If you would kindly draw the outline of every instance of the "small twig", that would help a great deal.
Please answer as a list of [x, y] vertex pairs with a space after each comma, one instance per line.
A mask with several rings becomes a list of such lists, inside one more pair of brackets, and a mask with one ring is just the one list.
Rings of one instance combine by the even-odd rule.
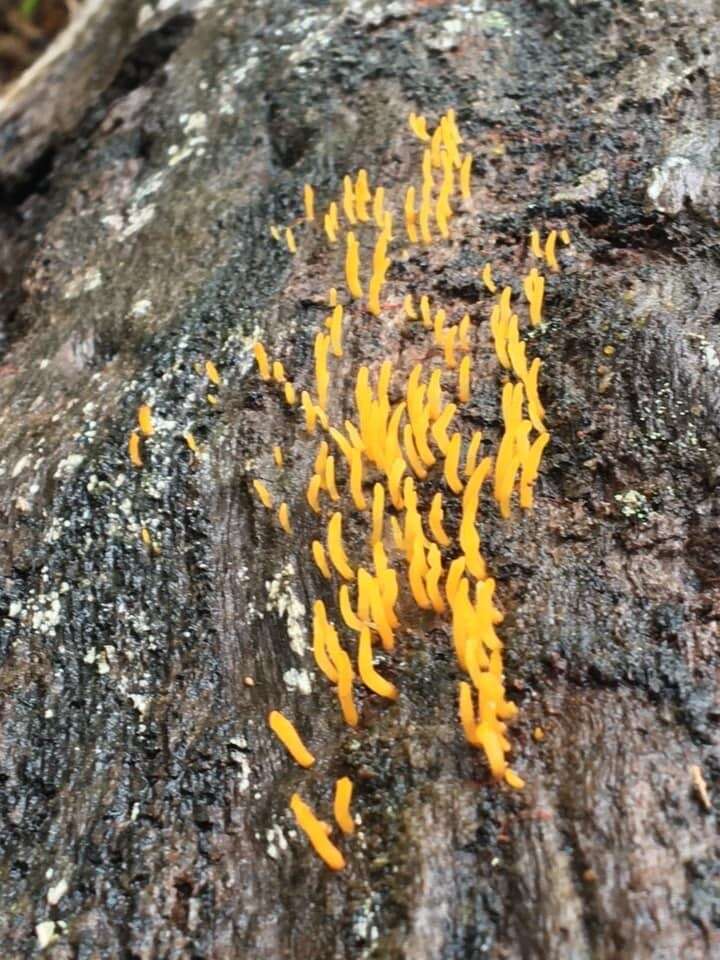
[[712, 807], [706, 784], [701, 769], [698, 765], [690, 765], [689, 771], [692, 781], [701, 803], [705, 810], [709, 812]]

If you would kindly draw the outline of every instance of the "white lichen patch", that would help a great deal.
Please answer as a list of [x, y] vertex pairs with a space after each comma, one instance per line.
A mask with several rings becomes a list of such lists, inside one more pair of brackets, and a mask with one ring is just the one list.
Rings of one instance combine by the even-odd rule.
[[64, 479], [67, 477], [72, 476], [84, 461], [84, 456], [80, 454], [71, 454], [59, 462], [54, 474], [54, 479]]
[[295, 591], [294, 585], [297, 581], [297, 569], [294, 558], [290, 557], [272, 580], [266, 582], [267, 596], [266, 610], [275, 612], [286, 619], [288, 636], [291, 648], [299, 657], [304, 654], [306, 647], [306, 631], [305, 627], [306, 609], [304, 604]]
[[42, 950], [49, 946], [58, 939], [55, 920], [46, 920], [36, 925], [35, 930], [39, 948]]
[[142, 719], [146, 716], [150, 702], [150, 698], [148, 695], [130, 694], [129, 697], [135, 709], [139, 714]]
[[48, 889], [46, 898], [49, 905], [53, 906], [57, 905], [64, 895], [68, 892], [69, 886], [67, 879], [62, 878], [58, 883]]
[[141, 208], [137, 208], [133, 207], [129, 212], [127, 222], [123, 230], [121, 230], [116, 239], [122, 241], [127, 239], [137, 233], [153, 220], [156, 212], [154, 204], [149, 204]]
[[309, 695], [312, 691], [312, 685], [311, 676], [307, 670], [291, 668], [283, 673], [283, 681], [289, 689], [296, 690], [302, 694]]
[[130, 315], [137, 318], [142, 318], [148, 315], [152, 308], [152, 301], [148, 299], [144, 298], [135, 302], [130, 309]]
[[648, 510], [647, 499], [640, 491], [630, 489], [623, 493], [614, 495], [614, 499], [619, 506], [622, 515], [628, 518], [639, 519], [646, 519]]
[[46, 594], [39, 594], [29, 601], [32, 610], [31, 623], [32, 629], [42, 634], [53, 634], [60, 619], [61, 608], [58, 591], [52, 591]]
[[65, 300], [72, 299], [86, 293], [93, 291], [102, 285], [102, 274], [98, 267], [92, 267], [83, 273], [75, 277], [67, 284], [63, 295]]
[[279, 860], [281, 855], [287, 851], [288, 845], [286, 838], [280, 826], [277, 824], [266, 831], [267, 853], [270, 858], [274, 860]]

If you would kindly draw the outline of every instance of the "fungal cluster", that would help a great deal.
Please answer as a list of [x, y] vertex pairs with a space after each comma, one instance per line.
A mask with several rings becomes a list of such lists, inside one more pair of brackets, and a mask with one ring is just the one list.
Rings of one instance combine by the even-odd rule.
[[[464, 152], [453, 109], [448, 111], [430, 134], [424, 118], [411, 113], [408, 126], [423, 148], [417, 183], [408, 184], [403, 198], [393, 206], [381, 184], [372, 189], [365, 169], [344, 178], [341, 197], [330, 202], [319, 227], [313, 186], [306, 184], [303, 193], [304, 217], [291, 227], [271, 226], [272, 237], [294, 255], [299, 248], [293, 226], [338, 249], [344, 262], [344, 290], [329, 289], [327, 315], [314, 340], [314, 383], [298, 388], [259, 341], [253, 347], [259, 377], [297, 414], [309, 439], [318, 444], [305, 496], [319, 532], [305, 545], [337, 602], [333, 611], [319, 598], [313, 605], [312, 648], [317, 668], [335, 690], [343, 722], [355, 728], [360, 719], [355, 697], [358, 682], [380, 698], [396, 700], [399, 689], [376, 669], [376, 653], [387, 663], [402, 627], [399, 597], [405, 586], [422, 615], [446, 620], [458, 667], [458, 714], [467, 742], [483, 751], [493, 777], [519, 790], [525, 783], [508, 765], [508, 725], [518, 708], [506, 698], [501, 641], [496, 630], [504, 619], [494, 599], [495, 581], [488, 573], [477, 525], [482, 501], [493, 499], [502, 518], [511, 519], [515, 493], [520, 510], [531, 510], [543, 452], [549, 440], [539, 393], [540, 359], [530, 359], [522, 328], [542, 328], [546, 270], [558, 271], [557, 242], [570, 243], [568, 232], [552, 230], [543, 245], [537, 230], [531, 232], [528, 254], [536, 260], [521, 283], [524, 300], [512, 304], [512, 287], [497, 288], [489, 262], [480, 275], [490, 301], [489, 344], [500, 367], [502, 434], [493, 457], [481, 430], [464, 431], [458, 414], [473, 398], [473, 354], [485, 328], [473, 325], [469, 312], [451, 323], [444, 307], [416, 288], [383, 297], [394, 256], [407, 259], [409, 248], [450, 240], [453, 216], [472, 210], [471, 153]], [[375, 371], [362, 364], [354, 375], [353, 415], [340, 420], [348, 398], [332, 391], [334, 363], [344, 355], [343, 334], [347, 324], [378, 324], [378, 332], [399, 322], [423, 327], [429, 339], [426, 363], [417, 362], [406, 376], [386, 358]], [[297, 793], [289, 806], [316, 851], [331, 869], [342, 869], [346, 859], [330, 838], [331, 826], [317, 817]], [[305, 768], [315, 761], [290, 720], [273, 710], [267, 722], [294, 760]], [[254, 494], [289, 536], [294, 536], [288, 503], [277, 499], [264, 479], [253, 478]], [[334, 816], [343, 834], [352, 834], [351, 782], [344, 777], [336, 782]], [[363, 555], [347, 548], [342, 526], [350, 514], [367, 529]], [[128, 446], [133, 463], [140, 466], [140, 441], [152, 428], [149, 412], [141, 409]], [[448, 502], [456, 500], [460, 521], [453, 530], [446, 520]], [[274, 464], [282, 471], [285, 460], [281, 447], [273, 447]], [[216, 383], [217, 370], [207, 367], [208, 378]]]

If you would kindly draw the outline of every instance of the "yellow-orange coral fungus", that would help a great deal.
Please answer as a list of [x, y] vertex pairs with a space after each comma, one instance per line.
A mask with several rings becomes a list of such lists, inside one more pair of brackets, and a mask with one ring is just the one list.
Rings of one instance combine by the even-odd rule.
[[403, 302], [403, 308], [406, 315], [409, 319], [417, 319], [417, 313], [414, 307], [413, 302], [412, 295], [409, 293], [405, 295]]
[[353, 447], [350, 462], [350, 488], [352, 497], [356, 507], [360, 510], [365, 510], [367, 506], [366, 500], [362, 488], [363, 471], [362, 462], [362, 455], [360, 451]]
[[325, 474], [325, 467], [329, 451], [328, 443], [323, 440], [319, 445], [314, 464], [314, 473], [318, 474], [322, 480]]
[[216, 406], [218, 403], [218, 397], [212, 394], [208, 394], [206, 397], [207, 402], [212, 406]]
[[418, 453], [414, 442], [412, 428], [410, 424], [405, 424], [403, 428], [403, 443], [405, 455], [415, 475], [420, 479], [426, 478], [427, 472], [423, 463]]
[[292, 757], [301, 767], [308, 768], [314, 764], [315, 758], [303, 743], [294, 725], [279, 711], [273, 709], [268, 716], [268, 723], [271, 729], [283, 744]]
[[143, 462], [140, 451], [140, 437], [137, 431], [132, 431], [129, 436], [128, 443], [128, 454], [132, 464], [136, 467], [143, 467]]
[[552, 271], [557, 272], [559, 269], [559, 265], [556, 256], [556, 252], [557, 230], [552, 229], [546, 240], [544, 253], [546, 262], [548, 266]]
[[520, 506], [525, 509], [533, 507], [533, 486], [537, 479], [541, 457], [545, 447], [549, 441], [550, 437], [549, 433], [543, 433], [536, 438], [522, 462], [520, 485]]
[[460, 433], [456, 432], [452, 436], [448, 445], [444, 467], [444, 473], [445, 481], [454, 493], [461, 494], [464, 485], [459, 475], [459, 463], [462, 438]]
[[297, 247], [296, 243], [292, 229], [288, 227], [285, 230], [285, 238], [288, 249], [294, 255], [297, 251]]
[[373, 692], [387, 699], [395, 700], [398, 694], [395, 686], [377, 673], [373, 665], [371, 635], [368, 627], [363, 627], [360, 632], [358, 644], [358, 669], [360, 677], [365, 686]]
[[499, 305], [495, 305], [491, 311], [490, 324], [490, 328], [493, 338], [496, 355], [499, 363], [506, 368], [510, 368], [510, 361], [507, 353], [506, 340], [507, 339], [506, 332], [507, 320], [501, 319], [500, 309]]
[[430, 142], [430, 136], [427, 130], [425, 117], [411, 112], [408, 118], [409, 126], [414, 135], [418, 137], [422, 142]]
[[286, 533], [291, 534], [292, 530], [289, 514], [289, 508], [287, 502], [282, 502], [278, 510], [278, 519], [281, 526]]
[[351, 603], [348, 585], [343, 583], [340, 588], [338, 594], [338, 604], [341, 615], [345, 623], [351, 630], [360, 631], [365, 624], [354, 611]]
[[337, 297], [337, 291], [335, 287], [330, 287], [328, 295], [328, 303], [330, 307], [334, 308], [338, 304]]
[[490, 293], [496, 293], [497, 287], [492, 277], [492, 266], [490, 262], [486, 262], [482, 271], [482, 279], [484, 284]]
[[279, 230], [276, 225], [270, 225], [270, 231], [271, 235], [276, 242], [281, 242], [281, 235]]
[[449, 444], [449, 440], [447, 432], [450, 423], [456, 412], [457, 408], [455, 404], [449, 403], [443, 410], [440, 416], [431, 427], [431, 433], [434, 440], [443, 455], [446, 455]]
[[329, 431], [330, 435], [338, 446], [349, 465], [351, 460], [353, 450], [353, 446], [343, 434], [338, 430], [330, 426]]
[[539, 398], [538, 389], [538, 376], [541, 364], [540, 358], [535, 358], [532, 363], [524, 381], [525, 390], [527, 398], [528, 415], [533, 427], [537, 432], [542, 433], [546, 431], [542, 420], [544, 414], [544, 410]]
[[382, 644], [384, 650], [390, 652], [394, 650], [395, 644], [394, 636], [392, 627], [387, 615], [386, 607], [384, 603], [379, 581], [375, 578], [370, 578], [368, 585], [370, 604], [370, 610], [375, 629], [380, 636]]
[[253, 486], [261, 502], [266, 509], [272, 509], [273, 505], [273, 499], [270, 493], [264, 483], [258, 479], [253, 479]]
[[305, 214], [305, 218], [309, 223], [315, 220], [314, 200], [314, 191], [312, 185], [308, 184], [304, 184], [303, 195]]
[[459, 682], [459, 714], [464, 733], [467, 740], [472, 746], [480, 746], [480, 741], [477, 734], [477, 723], [471, 686], [465, 681]]
[[343, 320], [343, 309], [340, 304], [336, 304], [331, 315], [330, 330], [330, 346], [335, 357], [343, 357], [342, 342]]
[[449, 606], [453, 606], [465, 569], [465, 558], [461, 556], [451, 562], [446, 580], [445, 592]]
[[330, 213], [325, 213], [323, 221], [323, 227], [328, 239], [331, 244], [334, 244], [337, 240], [337, 226], [333, 218]]
[[428, 550], [428, 570], [426, 576], [425, 583], [427, 594], [436, 613], [441, 614], [445, 612], [445, 604], [439, 586], [439, 581], [443, 572], [441, 556], [439, 548], [433, 543]]
[[355, 827], [350, 811], [350, 807], [352, 795], [353, 787], [352, 781], [347, 777], [342, 777], [336, 781], [334, 801], [334, 814], [336, 822], [344, 834], [349, 835], [353, 834]]
[[[428, 295], [422, 295], [420, 299], [420, 315], [424, 326], [428, 328], [432, 327], [432, 322]], [[417, 365], [413, 372], [418, 369], [419, 365]]]
[[345, 860], [341, 852], [329, 839], [323, 823], [315, 817], [311, 810], [302, 800], [296, 792], [291, 797], [290, 806], [298, 825], [307, 836], [316, 852], [326, 864], [330, 868], [337, 871], [343, 869], [345, 865]]
[[328, 564], [325, 549], [322, 543], [317, 540], [313, 540], [311, 546], [313, 558], [319, 570], [326, 579], [331, 579], [332, 574]]
[[430, 228], [430, 218], [432, 211], [431, 193], [429, 189], [423, 188], [419, 213], [418, 221], [420, 229], [420, 234], [423, 244], [430, 244], [432, 241], [432, 236]]
[[289, 406], [295, 405], [296, 401], [296, 391], [294, 385], [290, 381], [286, 381], [283, 386], [283, 390], [285, 401]]
[[427, 386], [427, 412], [431, 421], [436, 421], [442, 412], [442, 370], [436, 369], [432, 373]]
[[506, 430], [499, 446], [495, 470], [494, 489], [494, 496], [499, 506], [502, 517], [509, 520], [511, 514], [510, 503], [517, 473], [520, 466], [520, 459], [515, 449], [515, 437], [516, 429]]
[[355, 298], [362, 297], [362, 288], [359, 277], [359, 248], [357, 240], [353, 232], [349, 230], [346, 236], [346, 257], [345, 266], [346, 280], [350, 294]]
[[266, 351], [262, 343], [256, 342], [253, 347], [253, 352], [261, 379], [266, 381], [271, 379], [271, 371]]
[[344, 424], [351, 446], [364, 453], [365, 447], [359, 432], [352, 421], [346, 419]]
[[457, 364], [455, 353], [455, 346], [458, 330], [457, 325], [453, 325], [445, 331], [442, 344], [444, 352], [444, 357], [446, 366], [451, 369], [456, 368]]
[[361, 169], [358, 173], [355, 186], [355, 210], [358, 221], [363, 222], [367, 222], [369, 218], [367, 207], [372, 198], [368, 183], [367, 172], [365, 169]]
[[313, 652], [316, 663], [331, 683], [336, 683], [338, 679], [338, 671], [329, 654], [327, 643], [327, 638], [329, 626], [326, 613], [325, 606], [322, 600], [316, 600], [313, 606]]
[[525, 781], [511, 769], [507, 768], [504, 774], [505, 781], [512, 789], [523, 789], [525, 785]]
[[471, 395], [470, 388], [471, 358], [470, 354], [466, 354], [460, 361], [458, 373], [458, 396], [459, 402], [464, 403], [469, 402]]
[[436, 543], [443, 547], [449, 547], [451, 543], [450, 538], [445, 531], [443, 525], [442, 493], [438, 492], [433, 497], [428, 516], [428, 520], [430, 531]]
[[382, 540], [384, 515], [384, 503], [385, 499], [384, 488], [381, 483], [375, 482], [373, 489], [371, 543], [374, 545]]
[[143, 437], [148, 437], [153, 435], [154, 433], [151, 410], [150, 406], [146, 404], [143, 404], [138, 407], [137, 414], [138, 427]]
[[359, 567], [357, 573], [357, 617], [364, 623], [370, 622], [370, 585], [373, 579], [371, 574], [364, 567]]
[[281, 361], [276, 360], [272, 364], [272, 376], [275, 382], [279, 384], [284, 384], [286, 377], [284, 367]]
[[301, 406], [305, 415], [306, 429], [309, 434], [313, 434], [315, 432], [317, 416], [316, 409], [308, 392], [306, 391], [302, 391], [301, 396]]
[[345, 175], [343, 181], [343, 194], [342, 203], [345, 216], [348, 222], [352, 225], [356, 224], [355, 207], [355, 197], [352, 179], [349, 175]]
[[372, 547], [373, 561], [377, 577], [381, 578], [384, 573], [388, 568], [388, 562], [383, 543], [379, 540], [374, 542]]
[[319, 513], [320, 511], [319, 496], [323, 481], [322, 477], [317, 474], [313, 474], [308, 484], [306, 496], [309, 505], [314, 512]]
[[425, 588], [424, 578], [427, 571], [427, 564], [421, 536], [415, 536], [412, 545], [412, 552], [409, 565], [408, 575], [411, 591], [417, 605], [423, 609], [432, 609], [432, 604]]
[[568, 229], [562, 229], [559, 234], [561, 241], [566, 245], [570, 245], [571, 239]]
[[327, 543], [328, 551], [331, 561], [340, 575], [347, 580], [353, 580], [355, 575], [350, 565], [342, 543], [342, 516], [340, 512], [335, 512], [329, 520], [327, 534]]
[[523, 289], [526, 297], [529, 303], [530, 311], [530, 321], [532, 326], [537, 326], [541, 323], [542, 317], [542, 309], [544, 293], [544, 277], [538, 273], [537, 269], [533, 267], [523, 281]]
[[467, 451], [464, 472], [466, 477], [472, 476], [476, 466], [479, 451], [483, 436], [482, 431], [475, 431], [472, 436]]
[[399, 456], [392, 464], [388, 476], [388, 489], [394, 507], [399, 510], [403, 508], [403, 501], [401, 489], [401, 483], [403, 475], [406, 469], [406, 464], [403, 458]]
[[463, 157], [460, 169], [460, 188], [463, 199], [468, 200], [471, 198], [471, 168], [473, 159], [472, 154], [468, 153]]
[[415, 187], [411, 185], [407, 188], [404, 206], [405, 224], [408, 240], [412, 243], [418, 243], [417, 222], [417, 215], [415, 207]]
[[539, 230], [533, 229], [530, 234], [530, 245], [531, 251], [536, 258], [543, 259], [543, 252], [540, 240]]
[[383, 229], [385, 220], [384, 199], [385, 192], [383, 186], [377, 186], [373, 199], [373, 217], [378, 228]]
[[443, 183], [436, 204], [436, 222], [441, 236], [446, 240], [449, 236], [448, 219], [451, 213], [449, 202], [449, 191], [446, 183]]
[[337, 489], [335, 475], [335, 460], [333, 455], [329, 455], [326, 459], [325, 465], [324, 484], [332, 500], [336, 502], [340, 500], [340, 495]]
[[405, 547], [405, 540], [403, 530], [397, 517], [391, 514], [390, 519], [390, 524], [393, 541], [396, 549], [402, 551]]

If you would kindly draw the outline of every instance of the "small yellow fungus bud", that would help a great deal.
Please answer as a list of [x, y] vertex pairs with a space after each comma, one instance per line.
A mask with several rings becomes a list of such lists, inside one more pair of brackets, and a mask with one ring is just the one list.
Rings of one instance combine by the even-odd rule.
[[512, 789], [523, 789], [525, 785], [525, 781], [509, 768], [505, 769], [504, 777], [506, 782]]
[[216, 366], [210, 359], [205, 362], [205, 371], [208, 378], [213, 384], [218, 385], [220, 384], [221, 380], [219, 373]]
[[533, 731], [533, 739], [537, 742], [541, 742], [544, 740], [545, 736], [544, 730], [540, 727], [536, 726]]
[[337, 304], [337, 291], [335, 287], [331, 287], [328, 294], [328, 300], [329, 306], [334, 308]]
[[312, 222], [315, 218], [314, 203], [314, 192], [313, 187], [309, 184], [304, 184], [303, 196], [305, 212], [305, 217], [308, 222]]
[[373, 217], [378, 228], [383, 229], [384, 225], [385, 210], [384, 209], [384, 187], [378, 186], [375, 192], [373, 200]]
[[458, 373], [458, 396], [459, 402], [464, 403], [468, 402], [471, 396], [470, 389], [471, 358], [470, 354], [466, 354], [460, 361]]
[[308, 391], [302, 391], [301, 396], [301, 405], [305, 415], [306, 427], [307, 432], [312, 435], [315, 431], [317, 416], [316, 410]]
[[325, 549], [322, 543], [317, 540], [313, 540], [311, 545], [312, 555], [315, 562], [322, 575], [327, 579], [331, 579], [331, 571], [328, 565]]
[[183, 432], [183, 438], [191, 452], [197, 455], [199, 453], [199, 449], [193, 434], [189, 431]]
[[464, 471], [466, 477], [471, 477], [475, 470], [478, 456], [483, 435], [481, 431], [475, 431], [470, 441], [466, 457], [466, 461]]
[[557, 260], [555, 251], [557, 238], [557, 230], [552, 230], [548, 236], [546, 241], [544, 255], [545, 253], [545, 259], [550, 269], [556, 273], [559, 269], [559, 265]]
[[363, 622], [354, 611], [350, 599], [348, 584], [342, 584], [338, 595], [340, 612], [343, 619], [347, 626], [352, 630], [359, 632], [364, 626]]
[[288, 249], [290, 253], [295, 254], [297, 251], [297, 247], [293, 232], [291, 228], [286, 228], [285, 233], [285, 238]]
[[406, 315], [409, 319], [417, 319], [417, 313], [414, 307], [413, 302], [412, 295], [408, 293], [405, 296], [403, 302], [403, 308]]
[[373, 663], [371, 637], [369, 628], [365, 626], [360, 632], [358, 647], [358, 670], [362, 681], [366, 687], [380, 696], [393, 700], [397, 699], [397, 690], [394, 685], [379, 675], [375, 670]]
[[285, 374], [284, 367], [281, 361], [276, 360], [272, 364], [272, 376], [275, 381], [279, 384], [283, 384], [286, 378]]
[[149, 547], [152, 545], [152, 540], [150, 532], [146, 527], [142, 527], [141, 532], [141, 538], [144, 544]]
[[346, 236], [347, 245], [345, 266], [346, 280], [351, 297], [358, 298], [362, 296], [362, 288], [359, 277], [359, 249], [357, 241], [353, 232], [349, 230]]
[[322, 823], [314, 815], [311, 810], [295, 792], [290, 799], [290, 807], [300, 828], [305, 832], [313, 847], [329, 868], [336, 870], [344, 869], [345, 863], [343, 855], [329, 839]]
[[436, 543], [445, 548], [450, 547], [451, 541], [443, 527], [443, 517], [442, 494], [438, 491], [433, 498], [428, 516], [428, 520], [430, 531]]
[[144, 437], [148, 437], [154, 435], [154, 429], [152, 421], [151, 409], [148, 404], [143, 404], [138, 407], [137, 415], [138, 425], [141, 433]]
[[549, 441], [550, 437], [549, 433], [543, 433], [535, 439], [522, 464], [520, 483], [520, 505], [524, 510], [533, 507], [533, 486], [537, 479], [541, 457], [545, 447]]
[[136, 467], [143, 467], [143, 461], [140, 452], [140, 438], [137, 431], [132, 431], [129, 437], [128, 444], [128, 454], [132, 464]]
[[212, 406], [216, 406], [218, 404], [218, 400], [217, 396], [210, 394], [209, 393], [206, 397], [207, 402]]
[[355, 207], [355, 199], [353, 183], [350, 175], [345, 175], [343, 182], [343, 194], [342, 203], [345, 216], [348, 222], [352, 225], [356, 224]]
[[351, 453], [350, 466], [350, 487], [352, 496], [356, 507], [360, 510], [365, 510], [367, 505], [362, 488], [363, 469], [362, 464], [362, 454], [358, 449], [353, 448]]
[[321, 476], [317, 474], [313, 474], [308, 484], [306, 496], [308, 503], [313, 511], [316, 513], [320, 513], [319, 495], [323, 481]]
[[523, 279], [523, 289], [530, 306], [530, 321], [532, 326], [537, 326], [541, 323], [542, 317], [542, 309], [544, 293], [544, 277], [538, 273], [537, 269], [532, 268], [528, 276]]
[[376, 482], [373, 488], [372, 521], [371, 542], [373, 545], [379, 543], [382, 539], [384, 515], [384, 488], [381, 483]]
[[330, 346], [335, 357], [343, 357], [342, 342], [343, 320], [343, 309], [341, 305], [337, 304], [334, 308], [331, 316], [330, 331]]
[[290, 381], [286, 381], [283, 386], [284, 399], [288, 406], [293, 406], [296, 402], [296, 391], [294, 385]]
[[337, 241], [337, 229], [330, 214], [326, 213], [323, 220], [323, 228], [330, 243], [333, 244]]
[[540, 259], [543, 259], [543, 251], [541, 245], [539, 232], [537, 229], [533, 229], [530, 234], [530, 248], [534, 256]]
[[270, 231], [271, 235], [276, 242], [281, 242], [281, 235], [279, 230], [276, 225], [270, 225]]
[[278, 519], [281, 526], [287, 534], [291, 534], [292, 530], [290, 521], [288, 504], [286, 502], [282, 502], [278, 510]]
[[458, 474], [461, 443], [462, 439], [460, 433], [455, 432], [452, 436], [448, 445], [446, 457], [444, 465], [444, 476], [448, 485], [455, 494], [461, 494], [464, 485]]
[[492, 277], [492, 266], [490, 262], [486, 262], [482, 271], [482, 279], [484, 284], [490, 293], [496, 293], [497, 287]]
[[281, 741], [291, 756], [301, 767], [308, 768], [314, 764], [315, 759], [303, 743], [294, 725], [278, 711], [274, 710], [268, 715], [268, 723], [271, 729]]
[[350, 565], [342, 543], [342, 516], [340, 512], [335, 512], [330, 519], [328, 524], [327, 541], [328, 551], [331, 561], [340, 575], [347, 580], [353, 580], [355, 576], [353, 571]]
[[408, 122], [411, 130], [422, 142], [430, 142], [430, 136], [427, 130], [426, 121], [424, 117], [411, 112], [408, 118]]
[[471, 174], [471, 168], [473, 159], [472, 154], [468, 153], [463, 157], [460, 169], [460, 188], [463, 199], [468, 200], [471, 198], [471, 186], [470, 182]]
[[411, 185], [407, 188], [404, 207], [405, 223], [408, 240], [412, 243], [418, 243], [417, 222], [417, 215], [415, 207], [415, 187]]
[[428, 295], [422, 295], [420, 299], [420, 315], [424, 325], [427, 329], [432, 327], [432, 321]]
[[372, 198], [369, 188], [366, 169], [361, 169], [358, 173], [355, 186], [355, 209], [357, 219], [361, 222], [367, 222], [369, 218], [367, 209], [367, 205]]
[[559, 235], [561, 240], [565, 245], [569, 245], [571, 242], [569, 231], [566, 229], [562, 229]]
[[335, 461], [333, 455], [329, 455], [326, 459], [325, 466], [324, 484], [332, 500], [336, 502], [340, 500], [340, 495], [337, 489], [335, 477]]
[[284, 459], [281, 447], [278, 445], [274, 445], [273, 450], [273, 456], [275, 463], [278, 467], [282, 467], [284, 464]]
[[350, 806], [353, 787], [352, 781], [348, 777], [344, 777], [336, 780], [334, 803], [334, 814], [336, 822], [344, 834], [349, 835], [353, 834], [355, 827], [350, 811]]
[[272, 509], [273, 503], [273, 499], [270, 493], [264, 483], [258, 479], [253, 479], [253, 486], [261, 502], [266, 509]]

